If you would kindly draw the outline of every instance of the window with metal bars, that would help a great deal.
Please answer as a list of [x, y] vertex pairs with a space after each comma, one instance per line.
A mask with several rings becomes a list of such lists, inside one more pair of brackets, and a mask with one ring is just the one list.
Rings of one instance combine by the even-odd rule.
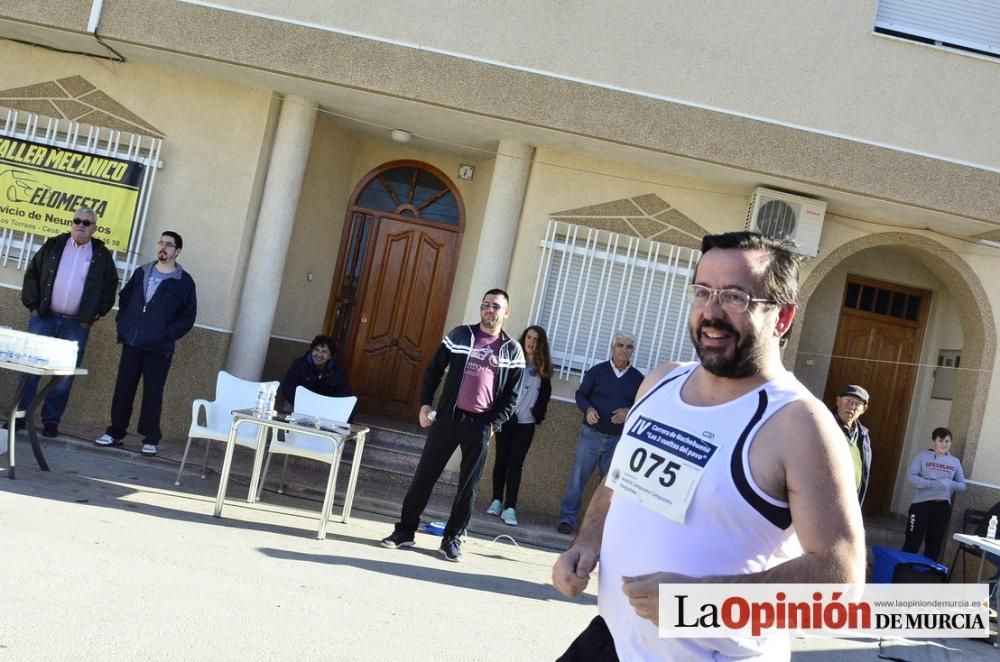
[[547, 330], [557, 378], [565, 380], [578, 379], [593, 365], [607, 359], [613, 334], [620, 329], [636, 336], [636, 349], [632, 363], [644, 373], [664, 362], [674, 360], [692, 360], [696, 357], [688, 333], [688, 303], [685, 288], [691, 280], [700, 252], [693, 249], [608, 231], [550, 220], [542, 249], [529, 319]]

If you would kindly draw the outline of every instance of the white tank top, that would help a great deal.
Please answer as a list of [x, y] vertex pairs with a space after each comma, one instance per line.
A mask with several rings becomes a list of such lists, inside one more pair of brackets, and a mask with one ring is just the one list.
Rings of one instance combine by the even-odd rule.
[[758, 430], [773, 414], [792, 401], [814, 397], [789, 372], [738, 398], [718, 406], [698, 407], [683, 403], [680, 391], [698, 364], [689, 362], [670, 372], [632, 408], [625, 423], [626, 432], [640, 415], [682, 430], [695, 437], [708, 439], [719, 447], [709, 460], [686, 513], [684, 525], [665, 518], [630, 499], [613, 495], [604, 528], [599, 573], [599, 609], [614, 637], [617, 654], [621, 660], [674, 660], [787, 659], [790, 653], [788, 636], [748, 639], [659, 639], [656, 626], [637, 616], [622, 591], [622, 578], [666, 570], [692, 576], [749, 574], [762, 571], [803, 553], [794, 531], [787, 502], [769, 497], [755, 482], [748, 467], [749, 448]]

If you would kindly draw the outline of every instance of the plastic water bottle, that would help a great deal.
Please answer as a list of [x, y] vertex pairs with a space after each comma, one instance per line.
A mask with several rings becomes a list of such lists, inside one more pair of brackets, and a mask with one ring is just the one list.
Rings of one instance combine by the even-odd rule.
[[987, 538], [991, 539], [995, 539], [997, 530], [998, 520], [997, 516], [993, 515], [990, 519], [988, 526], [987, 533]]
[[265, 416], [270, 417], [274, 414], [275, 409], [277, 390], [277, 385], [272, 385], [268, 388]]
[[268, 397], [267, 386], [264, 384], [260, 384], [258, 388], [254, 410], [254, 416], [263, 417], [267, 408], [267, 403]]

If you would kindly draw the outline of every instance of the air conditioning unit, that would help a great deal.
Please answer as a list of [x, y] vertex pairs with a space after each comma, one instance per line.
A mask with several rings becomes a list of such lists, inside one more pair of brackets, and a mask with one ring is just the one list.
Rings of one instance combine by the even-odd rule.
[[763, 234], [774, 239], [792, 241], [795, 251], [806, 256], [815, 257], [818, 251], [827, 202], [761, 187], [755, 190], [749, 209], [745, 229]]

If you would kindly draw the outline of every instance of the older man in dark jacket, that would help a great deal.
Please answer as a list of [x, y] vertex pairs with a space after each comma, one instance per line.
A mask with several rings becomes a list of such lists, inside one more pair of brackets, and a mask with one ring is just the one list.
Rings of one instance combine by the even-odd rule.
[[867, 390], [857, 385], [848, 385], [841, 391], [832, 410], [836, 420], [844, 435], [850, 449], [855, 470], [856, 485], [859, 501], [863, 504], [868, 488], [872, 455], [869, 430], [857, 420], [868, 410], [869, 395]]
[[168, 231], [162, 234], [158, 243], [157, 261], [138, 268], [120, 293], [117, 321], [118, 341], [123, 346], [111, 409], [111, 424], [103, 435], [94, 442], [101, 446], [120, 446], [126, 434], [139, 381], [144, 383], [138, 430], [143, 437], [142, 455], [155, 456], [161, 436], [160, 423], [163, 393], [176, 342], [193, 328], [197, 311], [196, 288], [192, 277], [175, 262], [183, 246], [181, 235]]
[[[70, 232], [49, 238], [32, 258], [25, 273], [21, 295], [22, 303], [32, 312], [27, 330], [31, 333], [78, 342], [77, 366], [81, 363], [92, 324], [112, 310], [119, 280], [117, 270], [112, 254], [101, 241], [93, 237], [99, 227], [96, 212], [86, 207], [81, 207], [75, 212]], [[67, 405], [73, 378], [69, 376], [57, 384], [47, 395], [42, 410], [43, 436], [52, 437], [58, 436], [58, 426]], [[21, 409], [26, 409], [34, 399], [37, 391], [38, 377], [32, 377], [25, 386], [20, 403]]]

